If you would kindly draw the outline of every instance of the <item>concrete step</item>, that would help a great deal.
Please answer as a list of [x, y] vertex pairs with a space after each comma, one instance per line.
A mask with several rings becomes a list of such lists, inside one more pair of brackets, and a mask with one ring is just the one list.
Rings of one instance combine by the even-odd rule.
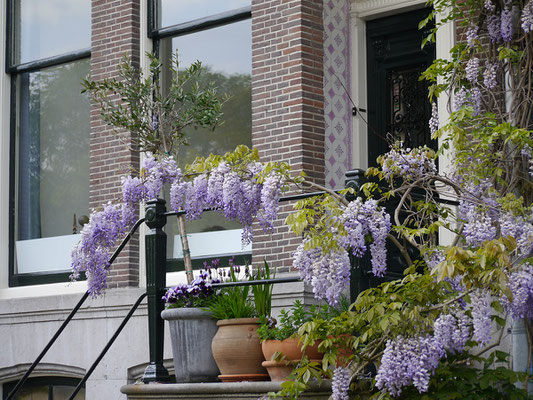
[[[192, 383], [170, 384], [135, 384], [123, 386], [120, 391], [127, 395], [128, 400], [171, 400], [184, 399], [193, 400], [216, 399], [230, 399], [257, 400], [269, 392], [276, 392], [282, 389], [279, 382], [232, 382], [230, 383]], [[303, 399], [316, 400], [327, 400], [331, 394], [331, 381], [325, 381], [320, 385], [312, 385], [310, 390], [300, 397]]]

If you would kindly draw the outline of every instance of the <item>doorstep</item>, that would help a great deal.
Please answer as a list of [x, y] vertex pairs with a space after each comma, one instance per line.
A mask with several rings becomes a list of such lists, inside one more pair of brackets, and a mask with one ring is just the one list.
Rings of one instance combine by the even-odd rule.
[[[154, 399], [165, 400], [185, 399], [192, 400], [215, 399], [233, 399], [256, 400], [269, 392], [275, 392], [281, 390], [280, 382], [231, 382], [229, 383], [192, 383], [170, 384], [160, 384], [156, 383], [148, 384], [134, 384], [123, 386], [120, 391], [127, 395], [127, 400], [150, 400]], [[331, 394], [331, 381], [325, 381], [320, 385], [312, 385], [309, 391], [305, 393], [299, 398], [313, 400], [327, 400]]]

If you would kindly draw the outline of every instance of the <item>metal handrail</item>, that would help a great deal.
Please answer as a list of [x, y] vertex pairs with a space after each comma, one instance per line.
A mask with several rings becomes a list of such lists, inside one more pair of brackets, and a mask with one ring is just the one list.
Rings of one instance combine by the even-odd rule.
[[[134, 313], [146, 296], [146, 292], [141, 295], [125, 317], [122, 322], [108, 342], [100, 354], [88, 370], [69, 398], [69, 400], [73, 400], [82, 388], [94, 370], [110, 348]], [[212, 285], [215, 288], [220, 288], [242, 286], [249, 286], [265, 284], [291, 283], [300, 281], [299, 277], [287, 277], [283, 278], [277, 278], [249, 281], [227, 282], [216, 283]]]
[[[86, 291], [82, 297], [50, 340], [26, 372], [22, 378], [21, 378], [7, 397], [6, 400], [12, 400], [22, 387], [30, 375], [63, 331], [73, 318], [74, 316], [85, 301], [89, 296], [89, 291]], [[138, 228], [145, 220], [144, 216], [138, 220], [134, 225], [110, 258], [108, 262], [109, 267], [112, 264], [129, 241]]]
[[85, 375], [76, 387], [74, 391], [69, 398], [69, 400], [73, 400], [78, 393], [81, 389], [92, 373], [119, 335], [136, 310], [147, 295], [145, 291], [137, 300], [131, 308], [127, 315], [124, 318], [121, 323], [100, 354], [96, 359], [91, 366], [87, 371]]

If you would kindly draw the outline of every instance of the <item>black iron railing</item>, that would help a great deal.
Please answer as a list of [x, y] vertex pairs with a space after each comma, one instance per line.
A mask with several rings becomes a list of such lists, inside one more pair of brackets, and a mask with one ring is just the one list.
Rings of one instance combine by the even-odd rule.
[[[172, 211], [167, 212], [164, 200], [159, 199], [146, 202], [145, 217], [138, 220], [110, 258], [109, 265], [113, 263], [141, 224], [145, 222], [150, 230], [145, 236], [147, 289], [137, 300], [94, 362], [69, 398], [73, 400], [104, 356], [112, 345], [143, 300], [147, 296], [149, 335], [149, 347], [150, 361], [141, 380], [145, 383], [152, 382], [166, 382], [170, 380], [168, 372], [163, 365], [164, 323], [160, 316], [164, 306], [161, 300], [166, 289], [166, 235], [163, 229], [169, 216], [178, 216], [184, 213], [183, 211], [176, 212]], [[5, 400], [12, 400], [24, 384], [32, 372], [60, 335], [89, 296], [89, 292], [86, 292], [36, 359]], [[226, 282], [213, 285], [215, 287], [224, 287], [267, 284], [289, 283], [299, 281], [298, 276], [272, 279], [236, 282]], [[351, 187], [357, 192], [364, 181], [363, 170], [347, 171], [345, 187]], [[325, 194], [325, 192], [315, 192], [286, 196], [280, 199], [281, 202], [297, 201], [302, 199]], [[352, 260], [351, 286], [358, 287], [355, 279], [362, 279], [364, 275], [358, 276], [355, 272], [364, 270], [363, 265]], [[456, 202], [442, 201], [449, 204]]]
[[[22, 387], [30, 375], [58, 338], [73, 318], [90, 294], [87, 290], [78, 302], [50, 340], [26, 372], [6, 398], [6, 400], [12, 400]], [[109, 261], [109, 266], [113, 263], [127, 244], [140, 225], [144, 222], [145, 218], [140, 218], [134, 225], [110, 258]]]

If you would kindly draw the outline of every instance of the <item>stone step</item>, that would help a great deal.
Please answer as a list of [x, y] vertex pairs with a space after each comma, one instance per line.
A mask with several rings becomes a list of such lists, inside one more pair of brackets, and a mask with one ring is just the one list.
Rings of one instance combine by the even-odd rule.
[[[127, 395], [127, 400], [173, 400], [182, 399], [193, 400], [216, 399], [230, 399], [257, 400], [269, 392], [276, 392], [282, 389], [279, 382], [232, 382], [230, 383], [192, 383], [170, 384], [135, 384], [123, 386], [120, 391]], [[331, 381], [325, 381], [320, 385], [312, 385], [310, 390], [300, 397], [301, 399], [318, 400], [327, 400], [331, 394]]]

